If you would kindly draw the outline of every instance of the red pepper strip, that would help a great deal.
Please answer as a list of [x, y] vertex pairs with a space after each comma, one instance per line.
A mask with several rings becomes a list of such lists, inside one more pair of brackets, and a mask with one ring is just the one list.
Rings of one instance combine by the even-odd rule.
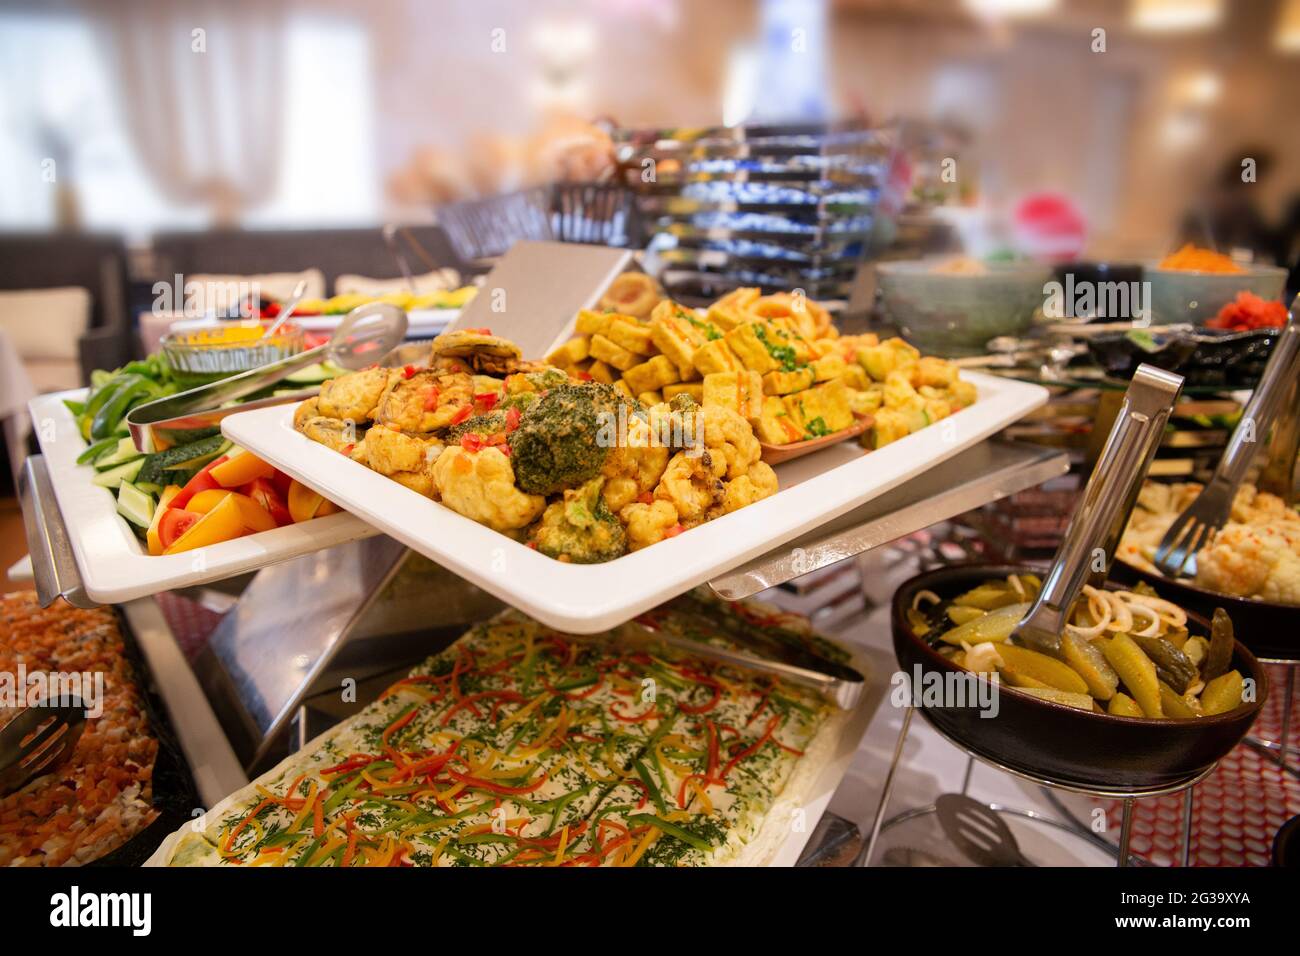
[[521, 413], [520, 409], [516, 407], [512, 407], [507, 411], [506, 418], [506, 426], [507, 432], [512, 432], [518, 428], [521, 418]]
[[313, 835], [317, 837], [321, 836], [324, 832], [323, 803], [319, 793], [313, 805]]
[[484, 410], [489, 411], [496, 406], [500, 398], [499, 394], [495, 392], [487, 393], [476, 393], [473, 397], [474, 402], [482, 406]]
[[497, 663], [481, 669], [480, 673], [484, 675], [494, 674], [511, 666], [515, 663], [522, 660], [524, 656], [522, 652], [506, 657]]
[[423, 775], [440, 770], [451, 761], [461, 759], [458, 755], [448, 752], [427, 757], [409, 763], [391, 775], [389, 781], [395, 783], [406, 778]]
[[430, 386], [425, 396], [424, 403], [424, 411], [429, 412], [435, 411], [439, 406], [440, 391], [437, 386]]
[[459, 773], [453, 770], [448, 770], [449, 776], [458, 781], [466, 783], [470, 786], [490, 792], [511, 795], [521, 795], [535, 792], [543, 786], [549, 777], [549, 773], [543, 773], [537, 781], [529, 785], [518, 787], [513, 787]]
[[774, 715], [769, 721], [762, 735], [754, 744], [732, 757], [722, 770], [721, 777], [724, 781], [736, 764], [754, 754], [770, 739], [780, 719], [780, 715]]
[[639, 723], [657, 715], [657, 708], [654, 703], [646, 712], [636, 716], [625, 716], [618, 711], [612, 703], [610, 708], [610, 713], [617, 719], [626, 723]]
[[476, 701], [496, 697], [506, 701], [521, 702], [525, 699], [522, 694], [514, 691], [504, 690], [497, 691], [487, 691], [462, 697], [450, 708], [441, 721], [441, 726], [446, 726], [459, 710], [466, 707], [473, 709]]
[[720, 701], [721, 693], [721, 688], [717, 683], [705, 684], [705, 686], [711, 686], [712, 692], [712, 696], [706, 703], [697, 706], [684, 703], [678, 705], [680, 710], [684, 713], [695, 715], [705, 713], [715, 708]]
[[404, 378], [408, 380], [414, 376], [418, 371], [415, 365], [409, 365], [404, 366], [403, 371]]
[[458, 410], [451, 418], [450, 423], [452, 425], [460, 424], [470, 418], [473, 412], [473, 406], [467, 404]]
[[462, 435], [460, 443], [462, 448], [470, 452], [477, 452], [482, 450], [485, 445], [482, 436], [476, 433], [471, 432]]
[[247, 814], [229, 834], [222, 848], [223, 853], [229, 853], [238, 834], [267, 807], [275, 804], [280, 801], [267, 798], [261, 801], [251, 812]]
[[343, 773], [358, 769], [366, 766], [379, 758], [375, 756], [371, 755], [354, 754], [343, 762], [322, 770], [321, 774], [330, 774]]
[[385, 747], [391, 750], [389, 743], [389, 739], [390, 735], [410, 724], [417, 712], [417, 708], [413, 708], [405, 714], [386, 727], [381, 736], [381, 740]]
[[487, 335], [491, 335], [492, 333], [491, 329], [487, 327], [482, 327], [478, 328], [474, 328], [463, 330], [467, 332]]

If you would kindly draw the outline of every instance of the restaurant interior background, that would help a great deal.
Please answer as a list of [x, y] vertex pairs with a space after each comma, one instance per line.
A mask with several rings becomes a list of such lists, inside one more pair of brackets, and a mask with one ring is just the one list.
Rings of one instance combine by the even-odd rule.
[[[1300, 208], [1300, 133], [1293, 93], [1300, 85], [1300, 0], [609, 0], [557, 3], [288, 0], [77, 2], [9, 2], [0, 8], [0, 290], [98, 281], [99, 247], [77, 245], [87, 235], [124, 251], [117, 286], [65, 327], [50, 327], [23, 359], [37, 390], [76, 386], [88, 370], [75, 342], [86, 325], [114, 324], [130, 349], [138, 314], [151, 308], [154, 282], [178, 267], [165, 250], [197, 232], [214, 238], [186, 261], [190, 272], [220, 272], [253, 230], [294, 231], [257, 272], [303, 268], [319, 247], [353, 258], [358, 273], [393, 267], [376, 236], [382, 223], [433, 223], [442, 203], [501, 193], [548, 180], [602, 176], [604, 129], [834, 118], [905, 124], [924, 130], [930, 152], [916, 161], [915, 178], [936, 185], [943, 158], [957, 159], [929, 209], [973, 253], [1019, 201], [1043, 193], [1065, 196], [1081, 214], [1084, 259], [1150, 259], [1212, 222], [1221, 244], [1252, 246], [1263, 259], [1294, 265]], [[5, 507], [4, 558], [22, 553], [20, 522], [11, 497]], [[1235, 175], [1243, 156], [1258, 163], [1254, 182], [1243, 186]], [[298, 254], [278, 263], [296, 237]]]
[[[210, 325], [229, 316], [183, 285], [191, 277], [252, 278], [263, 298], [252, 307], [280, 309], [301, 278], [312, 306], [294, 315], [321, 342], [359, 302], [395, 295], [414, 324], [418, 313], [438, 316], [440, 330], [474, 305], [475, 287], [515, 238], [537, 238], [520, 232], [488, 249], [476, 247], [473, 222], [516, 226], [504, 204], [546, 190], [547, 203], [568, 195], [598, 197], [611, 188], [630, 211], [615, 230], [593, 232], [595, 242], [634, 248], [648, 272], [672, 249], [668, 219], [650, 219], [665, 195], [635, 182], [641, 149], [688, 142], [701, 129], [725, 152], [755, 129], [790, 124], [823, 124], [816, 134], [823, 145], [842, 132], [888, 146], [888, 160], [870, 171], [849, 162], [847, 180], [824, 174], [826, 155], [797, 153], [790, 167], [811, 156], [810, 193], [833, 209], [824, 221], [869, 222], [869, 239], [849, 246], [845, 294], [823, 296], [810, 286], [809, 301], [831, 300], [841, 345], [847, 341], [849, 370], [861, 376], [867, 367], [853, 333], [909, 334], [887, 308], [883, 260], [922, 260], [927, 282], [996, 277], [1001, 265], [1030, 266], [1029, 301], [1015, 328], [982, 335], [975, 347], [943, 351], [917, 339], [912, 342], [959, 385], [957, 366], [985, 382], [1044, 396], [981, 433], [976, 447], [962, 448], [970, 475], [939, 441], [954, 411], [1002, 414], [996, 400], [964, 405], [953, 395], [942, 413], [885, 438], [871, 415], [843, 409], [850, 427], [829, 429], [824, 419], [785, 444], [852, 441], [818, 451], [825, 464], [839, 451], [869, 465], [840, 484], [867, 483], [885, 444], [919, 435], [914, 471], [896, 484], [873, 486], [883, 502], [910, 493], [927, 509], [898, 506], [881, 521], [852, 528], [888, 529], [897, 514], [925, 513], [928, 520], [847, 551], [813, 570], [787, 563], [785, 576], [740, 595], [782, 593], [784, 609], [808, 616], [816, 627], [851, 629], [870, 619], [877, 686], [894, 673], [885, 617], [916, 571], [971, 561], [1022, 565], [1055, 553], [1093, 471], [1134, 371], [1116, 372], [1094, 353], [1087, 328], [1065, 348], [1043, 316], [1048, 269], [1093, 268], [1195, 273], [1199, 278], [1202, 266], [1159, 262], [1188, 242], [1202, 248], [1194, 254], [1234, 260], [1208, 269], [1233, 284], [1238, 273], [1267, 271], [1273, 286], [1259, 303], [1275, 317], [1300, 289], [1300, 166], [1290, 158], [1300, 154], [1300, 0], [567, 0], [473, 0], [369, 0], [0, 0], [0, 266], [0, 570], [21, 567], [30, 545], [16, 491], [19, 470], [56, 444], [41, 437], [40, 413], [26, 411], [34, 395], [51, 407], [65, 397], [46, 394], [84, 385], [131, 375], [126, 363], [154, 354], [173, 323], [197, 317]], [[210, 652], [206, 643], [232, 607], [258, 607], [244, 592], [254, 567], [266, 587], [276, 572], [330, 560], [354, 545], [411, 543], [366, 512], [364, 531], [347, 531], [346, 521], [362, 526], [363, 508], [341, 498], [301, 520], [294, 514], [266, 534], [340, 535], [329, 542], [241, 567], [239, 576], [218, 581], [200, 558], [185, 583], [132, 590], [129, 597], [96, 599], [167, 623], [146, 639], [174, 656], [158, 683], [173, 698], [207, 704], [188, 666]], [[1150, 474], [1160, 479], [1205, 480], [1235, 433], [1245, 390], [1257, 385], [1261, 372], [1249, 384], [1224, 379], [1184, 390], [1183, 400], [1217, 402], [1214, 414], [1186, 414], [1151, 444], [1161, 446]], [[1211, 865], [1269, 862], [1268, 838], [1300, 798], [1293, 781], [1276, 773], [1267, 755], [1242, 759], [1243, 746], [1198, 796], [1198, 821], [1221, 817], [1217, 779], [1238, 775], [1253, 787], [1255, 770], [1288, 789], [1284, 799], [1261, 787], [1249, 791], [1249, 826], [1269, 827], [1211, 845], [1220, 831], [1207, 828], [1197, 842], [1197, 861]], [[879, 783], [898, 766], [907, 724], [894, 751], [896, 708], [881, 707], [869, 730], [864, 716], [852, 770], [826, 792], [831, 812], [862, 827], [874, 805], [882, 812], [892, 797]], [[64, 468], [104, 506], [102, 489], [130, 486], [137, 472], [113, 485], [100, 482], [123, 464], [116, 456], [125, 442], [128, 466], [170, 450], [133, 445], [124, 425], [127, 405], [102, 435], [90, 435], [92, 415], [75, 399], [57, 409], [92, 447]], [[973, 759], [950, 747], [935, 760], [937, 735], [914, 728], [894, 808], [920, 806], [940, 791], [970, 784]], [[153, 535], [159, 522], [130, 517], [120, 496], [73, 532], [111, 524], [115, 537], [127, 539], [133, 568], [177, 557]], [[447, 557], [417, 567], [443, 575], [455, 606], [465, 594], [502, 596]], [[719, 184], [741, 166], [721, 163], [691, 185], [726, 188], [724, 199], [770, 183], [745, 171]], [[241, 751], [238, 764], [224, 737], [216, 751], [228, 753], [234, 773], [197, 780], [218, 796], [235, 791], [245, 771], [262, 768]], [[670, 402], [669, 384], [703, 398], [705, 385], [689, 361], [674, 365], [664, 386], [638, 393]], [[1022, 799], [1015, 780], [982, 766], [986, 797], [1007, 807]], [[984, 284], [953, 308], [981, 335], [983, 326], [969, 316], [984, 308], [1008, 313]], [[755, 545], [751, 565], [793, 547], [824, 527], [809, 523], [799, 537], [765, 538]], [[1017, 348], [1041, 332], [1028, 359], [993, 368], [999, 338]], [[1044, 857], [1048, 862], [1114, 861], [1115, 849], [1094, 839], [1088, 853]], [[603, 362], [585, 351], [571, 364], [554, 359], [564, 346], [543, 355], [579, 380]], [[1145, 830], [1135, 837], [1149, 858], [1164, 865], [1178, 854]], [[234, 536], [210, 547], [242, 543], [256, 553], [259, 537], [245, 515], [232, 525]], [[22, 573], [0, 583], [1, 591], [29, 590], [41, 577], [30, 559]], [[626, 370], [669, 360], [656, 342], [629, 358]], [[665, 278], [663, 294], [688, 306], [706, 306], [723, 293], [680, 296]], [[1133, 796], [1116, 783], [1111, 820], [1129, 819]], [[272, 454], [228, 433], [203, 437], [245, 447], [244, 462]], [[1270, 701], [1269, 721], [1280, 721], [1284, 755], [1292, 710]], [[1150, 818], [1166, 813], [1169, 789], [1149, 793]], [[148, 497], [149, 515], [174, 516], [185, 508]], [[289, 467], [277, 464], [268, 470], [292, 488], [306, 488], [307, 479], [289, 481]], [[186, 486], [225, 459], [185, 462], [203, 470], [180, 479]], [[1269, 337], [1263, 353], [1249, 343], [1239, 349], [1262, 365], [1275, 339]], [[545, 222], [556, 230], [573, 225], [551, 207]], [[45, 508], [62, 513], [66, 505], [47, 488]], [[360, 568], [335, 579], [370, 586]], [[695, 526], [676, 523], [655, 546]], [[781, 459], [781, 438], [770, 444], [788, 469], [810, 463]], [[865, 500], [832, 520], [853, 517], [873, 503]], [[780, 141], [804, 149], [800, 128]], [[1179, 319], [1200, 323], [1193, 300]], [[285, 668], [301, 668], [306, 655], [287, 655]], [[96, 571], [116, 571], [113, 559], [100, 557]], [[1240, 707], [1241, 735], [1255, 714]], [[1066, 381], [1070, 362], [1088, 371]], [[778, 295], [799, 287], [793, 284], [763, 289]], [[294, 630], [263, 610], [268, 625]], [[751, 408], [736, 377], [740, 409]], [[432, 338], [409, 326], [407, 340]], [[324, 492], [311, 491], [313, 508], [322, 506]], [[1261, 343], [1275, 326], [1255, 326]], [[630, 373], [616, 382], [632, 396]], [[754, 518], [748, 533], [770, 533]], [[1187, 836], [1182, 861], [1191, 860], [1192, 839]], [[739, 577], [744, 569], [735, 561], [724, 570]], [[643, 506], [657, 503], [649, 492], [636, 499]], [[318, 388], [337, 368], [306, 384]], [[340, 443], [335, 449], [350, 456], [356, 445]], [[123, 388], [124, 402], [146, 400]], [[810, 361], [804, 388], [815, 389]], [[889, 371], [874, 376], [878, 394]], [[277, 723], [278, 746], [290, 732]], [[649, 318], [636, 330], [651, 337]], [[1014, 573], [1006, 579], [1025, 597]], [[889, 347], [873, 339], [863, 350]], [[1081, 824], [1072, 835], [1090, 841]], [[798, 210], [787, 222], [804, 225]], [[950, 256], [936, 266], [931, 254]], [[179, 376], [166, 387], [182, 388]]]

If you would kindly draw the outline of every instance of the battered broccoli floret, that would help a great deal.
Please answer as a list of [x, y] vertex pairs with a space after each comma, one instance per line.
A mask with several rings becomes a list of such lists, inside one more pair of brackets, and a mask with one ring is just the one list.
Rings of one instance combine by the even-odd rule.
[[626, 535], [622, 525], [605, 503], [602, 493], [605, 479], [598, 476], [577, 489], [564, 491], [563, 499], [548, 506], [534, 532], [533, 542], [540, 552], [556, 559], [585, 564], [612, 560], [625, 553], [627, 545]]
[[619, 407], [626, 407], [629, 414], [637, 408], [610, 385], [599, 383], [572, 383], [552, 388], [522, 412], [518, 428], [508, 437], [517, 486], [525, 493], [547, 495], [581, 485], [599, 474], [614, 442], [600, 439], [601, 434], [610, 435], [610, 421], [617, 422]]
[[506, 412], [498, 409], [472, 416], [461, 423], [450, 428], [447, 432], [446, 444], [457, 444], [466, 433], [475, 433], [487, 437], [505, 431], [507, 427]]

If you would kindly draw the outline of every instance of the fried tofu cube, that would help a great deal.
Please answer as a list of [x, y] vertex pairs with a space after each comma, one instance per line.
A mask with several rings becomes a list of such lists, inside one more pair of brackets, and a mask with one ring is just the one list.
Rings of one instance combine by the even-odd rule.
[[726, 334], [725, 342], [744, 367], [761, 375], [781, 367], [784, 363], [776, 358], [769, 349], [770, 335], [770, 326], [764, 323], [752, 322], [736, 327]]
[[948, 388], [957, 380], [958, 374], [957, 366], [946, 360], [934, 357], [926, 356], [919, 359], [911, 371], [913, 384], [918, 387], [927, 386], [944, 389]]
[[951, 385], [950, 392], [956, 408], [964, 408], [976, 402], [977, 392], [975, 385], [959, 378]]
[[586, 371], [592, 380], [606, 384], [612, 384], [615, 380], [614, 370], [607, 364], [601, 361], [597, 360], [591, 362]]
[[667, 385], [660, 389], [666, 402], [679, 394], [688, 394], [698, 403], [702, 403], [703, 397], [703, 382], [690, 382]]
[[693, 366], [696, 370], [705, 375], [720, 372], [739, 371], [744, 367], [729, 347], [724, 339], [715, 339], [707, 342], [695, 350]]
[[878, 345], [859, 348], [857, 355], [858, 361], [875, 381], [884, 381], [891, 371], [909, 369], [917, 363], [920, 357], [919, 351], [901, 339], [894, 337]]
[[784, 395], [805, 390], [811, 388], [814, 383], [814, 372], [811, 366], [805, 365], [791, 371], [777, 370], [769, 372], [762, 376], [764, 395]]
[[836, 353], [832, 352], [814, 360], [811, 364], [815, 381], [822, 382], [843, 377], [846, 373], [849, 367], [843, 357]]
[[832, 433], [850, 427], [853, 423], [853, 416], [849, 407], [847, 391], [842, 381], [836, 380], [784, 397], [783, 401], [791, 417], [803, 431], [814, 437]]
[[846, 392], [850, 409], [855, 415], [866, 415], [873, 414], [881, 407], [883, 399], [882, 390], [878, 387], [867, 389], [858, 389], [846, 387]]
[[611, 323], [605, 334], [608, 339], [627, 350], [641, 356], [650, 356], [656, 351], [649, 326], [638, 322], [616, 322]]
[[760, 441], [775, 445], [782, 445], [804, 440], [804, 432], [793, 420], [783, 400], [776, 396], [768, 396], [763, 399], [762, 412], [755, 429]]
[[920, 394], [912, 387], [908, 371], [897, 370], [892, 372], [886, 377], [883, 390], [885, 407], [889, 408], [904, 409], [917, 406], [922, 400]]
[[794, 318], [779, 318], [771, 320], [770, 324], [777, 332], [782, 344], [794, 350], [795, 361], [801, 364], [806, 364], [816, 357], [809, 340], [803, 333]]
[[680, 378], [678, 369], [667, 356], [658, 355], [625, 371], [623, 377], [635, 393], [662, 389], [666, 385], [676, 383]]
[[614, 382], [613, 387], [625, 397], [631, 400], [635, 400], [635, 396], [630, 388], [624, 380], [621, 379]]
[[575, 321], [575, 332], [581, 335], [592, 336], [598, 334], [605, 334], [613, 320], [612, 313], [599, 312], [584, 309], [579, 311]]
[[850, 389], [864, 390], [872, 385], [872, 379], [863, 366], [854, 361], [852, 364], [846, 363], [844, 372], [840, 377]]
[[652, 315], [650, 325], [653, 344], [681, 369], [692, 367], [694, 351], [706, 342], [721, 335], [714, 327], [699, 319], [692, 313], [673, 302], [666, 300], [657, 305]]
[[547, 363], [558, 367], [573, 366], [586, 359], [590, 353], [590, 337], [579, 335], [571, 339], [551, 352], [546, 358]]
[[760, 290], [756, 287], [740, 287], [717, 300], [710, 306], [706, 317], [722, 331], [727, 332], [749, 320], [748, 310], [760, 297]]
[[758, 419], [762, 411], [762, 380], [757, 372], [749, 371], [711, 373], [703, 378], [702, 405], [717, 405], [731, 409], [747, 419]]
[[863, 443], [877, 449], [907, 436], [911, 430], [906, 416], [896, 410], [884, 408], [879, 410], [874, 417], [873, 427], [864, 435]]
[[590, 354], [595, 358], [620, 371], [624, 371], [640, 363], [640, 357], [612, 341], [604, 335], [595, 335], [591, 337], [590, 348]]
[[639, 393], [636, 397], [639, 402], [648, 407], [660, 404], [664, 401], [663, 395], [658, 391], [651, 390]]
[[703, 377], [701, 373], [693, 364], [689, 366], [677, 367], [681, 382], [701, 382]]

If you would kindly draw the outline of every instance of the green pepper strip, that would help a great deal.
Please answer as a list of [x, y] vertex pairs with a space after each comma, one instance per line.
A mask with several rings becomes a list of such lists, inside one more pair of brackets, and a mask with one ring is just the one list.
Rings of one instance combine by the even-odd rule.
[[634, 761], [634, 766], [640, 779], [646, 788], [659, 813], [665, 815], [668, 811], [660, 789], [655, 783], [648, 769], [642, 760], [638, 759]]
[[712, 844], [690, 831], [662, 819], [654, 815], [641, 813], [643, 814], [634, 814], [627, 819], [632, 823], [647, 824], [655, 826], [664, 832], [703, 852], [710, 852], [713, 848]]

